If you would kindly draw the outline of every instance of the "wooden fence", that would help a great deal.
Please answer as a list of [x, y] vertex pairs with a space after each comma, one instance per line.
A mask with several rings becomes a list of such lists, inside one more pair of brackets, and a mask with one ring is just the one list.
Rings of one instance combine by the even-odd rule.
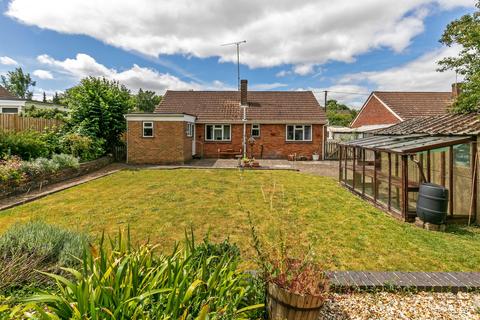
[[23, 117], [16, 114], [0, 114], [0, 130], [21, 132], [19, 131], [33, 130], [42, 132], [49, 128], [62, 126], [64, 124], [63, 121], [55, 119], [50, 119], [27, 117]]
[[335, 141], [327, 141], [326, 146], [325, 159], [328, 160], [338, 160], [339, 158], [339, 142]]

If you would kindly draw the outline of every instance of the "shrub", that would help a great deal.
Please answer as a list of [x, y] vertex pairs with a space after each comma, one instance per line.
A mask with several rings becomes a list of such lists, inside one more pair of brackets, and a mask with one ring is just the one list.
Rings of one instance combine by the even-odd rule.
[[40, 270], [52, 272], [58, 272], [60, 266], [74, 266], [79, 264], [79, 260], [74, 257], [80, 257], [87, 239], [85, 236], [37, 221], [32, 221], [25, 224], [16, 224], [0, 236], [0, 292], [7, 291], [20, 288], [24, 286], [31, 286], [42, 285], [47, 283], [48, 278], [35, 270]]
[[104, 141], [100, 139], [93, 139], [90, 137], [81, 135], [77, 133], [71, 133], [64, 135], [61, 141], [63, 150], [63, 152], [67, 153], [79, 158], [83, 161], [87, 161], [96, 159], [104, 154], [105, 154], [104, 145]]
[[54, 119], [65, 121], [68, 119], [68, 112], [66, 111], [59, 110], [58, 108], [50, 109], [38, 108], [34, 106], [33, 106], [26, 108], [23, 114], [24, 116], [37, 118]]
[[9, 157], [5, 160], [0, 160], [0, 182], [4, 184], [13, 184], [15, 185], [20, 183], [25, 177], [21, 169], [22, 161], [17, 157]]
[[[235, 254], [236, 250], [228, 244], [224, 244], [219, 247], [207, 243], [199, 247], [195, 247], [193, 239], [187, 239], [186, 247], [180, 248], [176, 246], [172, 254], [156, 256], [154, 252], [155, 246], [143, 245], [138, 248], [132, 248], [129, 240], [120, 234], [117, 241], [111, 241], [109, 249], [102, 240], [99, 247], [93, 247], [84, 255], [82, 267], [77, 270], [67, 270], [76, 280], [70, 281], [58, 275], [50, 275], [56, 280], [57, 290], [47, 290], [42, 294], [26, 299], [26, 302], [42, 303], [36, 307], [39, 312], [51, 313], [50, 317], [74, 318], [78, 315], [87, 319], [112, 319], [116, 318], [129, 319], [248, 319], [256, 318], [258, 309], [263, 310], [263, 297], [257, 293], [264, 291], [258, 287], [252, 276], [238, 271], [239, 256]], [[221, 255], [210, 255], [215, 252]]]
[[77, 157], [67, 154], [54, 154], [50, 160], [58, 164], [59, 169], [63, 169], [70, 168], [76, 169], [79, 168], [79, 161]]
[[49, 155], [50, 151], [49, 147], [46, 141], [44, 141], [42, 134], [38, 132], [34, 131], [12, 132], [0, 131], [0, 157], [4, 158], [11, 155], [15, 155], [25, 160], [28, 160], [40, 157], [46, 157]]

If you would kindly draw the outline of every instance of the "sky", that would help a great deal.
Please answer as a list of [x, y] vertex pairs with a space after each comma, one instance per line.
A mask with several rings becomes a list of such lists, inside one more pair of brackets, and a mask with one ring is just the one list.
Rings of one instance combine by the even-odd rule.
[[359, 108], [372, 90], [405, 91], [449, 91], [456, 78], [453, 72], [438, 73], [436, 62], [443, 57], [457, 55], [459, 47], [444, 47], [438, 42], [448, 22], [474, 11], [475, 0], [335, 0], [274, 0], [175, 0], [0, 0], [0, 75], [19, 67], [30, 73], [36, 84], [34, 97], [40, 98], [45, 91], [48, 98], [75, 85], [86, 76], [100, 76], [117, 80], [135, 92], [141, 88], [162, 94], [167, 90], [236, 90], [237, 84], [236, 47], [221, 44], [246, 40], [240, 47], [241, 79], [248, 79], [250, 90], [313, 90], [322, 104], [324, 90], [329, 90], [328, 97]]

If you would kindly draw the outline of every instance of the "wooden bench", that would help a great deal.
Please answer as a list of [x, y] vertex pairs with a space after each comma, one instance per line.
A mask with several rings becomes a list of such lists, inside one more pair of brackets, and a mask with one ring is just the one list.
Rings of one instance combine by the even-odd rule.
[[223, 150], [219, 148], [218, 147], [217, 153], [218, 151], [218, 158], [220, 158], [223, 156], [232, 157], [237, 155], [241, 155], [242, 154], [242, 150], [240, 149], [238, 149], [238, 151], [232, 148], [225, 149]]

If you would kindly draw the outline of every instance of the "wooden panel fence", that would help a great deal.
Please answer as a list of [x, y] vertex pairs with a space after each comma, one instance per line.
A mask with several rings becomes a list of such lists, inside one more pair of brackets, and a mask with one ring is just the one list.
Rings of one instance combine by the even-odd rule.
[[40, 118], [26, 117], [20, 116], [16, 114], [0, 114], [0, 130], [21, 132], [20, 131], [34, 130], [42, 132], [49, 128], [62, 126], [64, 124], [63, 121], [55, 119], [48, 119]]
[[325, 159], [328, 160], [339, 160], [339, 142], [335, 141], [328, 141], [326, 142]]

